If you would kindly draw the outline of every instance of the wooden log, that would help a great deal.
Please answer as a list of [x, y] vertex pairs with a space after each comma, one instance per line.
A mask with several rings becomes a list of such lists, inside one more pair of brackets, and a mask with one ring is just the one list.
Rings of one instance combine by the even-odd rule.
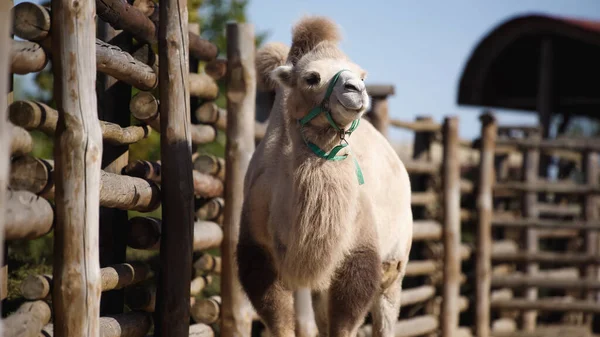
[[[9, 169], [11, 152], [11, 128], [7, 116], [7, 106], [12, 101], [13, 81], [13, 76], [10, 71], [10, 44], [12, 39], [10, 35], [10, 27], [12, 23], [10, 12], [12, 5], [12, 1], [1, 1], [0, 7], [0, 79], [8, 79], [0, 81], [0, 215], [0, 243], [5, 241], [6, 209], [7, 201], [7, 189], [9, 177]], [[0, 300], [5, 300], [8, 296], [8, 266], [5, 261], [5, 249], [0, 249]], [[4, 331], [3, 324], [0, 323], [0, 335], [4, 335]]]
[[[100, 335], [104, 337], [144, 337], [148, 332], [152, 324], [152, 319], [151, 315], [145, 312], [135, 311], [130, 312], [106, 316], [99, 318], [100, 331]], [[43, 329], [40, 337], [54, 337], [54, 324], [48, 324]]]
[[193, 324], [189, 326], [189, 337], [213, 337], [215, 336], [214, 332], [210, 326], [204, 324], [198, 323], [197, 324]]
[[11, 73], [23, 75], [30, 73], [38, 72], [44, 69], [48, 62], [48, 58], [45, 51], [38, 43], [27, 41], [19, 41], [13, 40], [11, 48]]
[[221, 257], [208, 254], [204, 254], [194, 263], [194, 267], [204, 272], [208, 272], [216, 274], [221, 274]]
[[4, 332], [3, 336], [12, 337], [37, 337], [44, 326], [49, 322], [51, 315], [51, 310], [47, 303], [42, 301], [35, 301], [31, 302], [25, 302], [19, 307], [15, 313], [3, 319], [3, 328]]
[[558, 182], [541, 181], [537, 182], [529, 182], [525, 183], [521, 182], [503, 182], [496, 184], [496, 189], [500, 191], [507, 189], [523, 192], [549, 193], [572, 194], [578, 194], [582, 195], [589, 194], [596, 194], [600, 193], [600, 187], [596, 184], [585, 185], [569, 182]]
[[97, 117], [97, 101], [94, 88], [96, 83], [95, 24], [95, 5], [90, 2], [75, 2], [67, 0], [52, 0], [52, 48], [55, 97], [59, 114], [54, 150], [55, 154], [56, 214], [53, 275], [54, 282], [53, 293], [54, 322], [58, 337], [68, 335], [98, 337], [100, 333], [99, 327], [101, 284], [99, 260], [99, 216], [102, 145], [102, 133]]
[[[118, 264], [106, 267], [100, 269], [101, 275], [101, 290], [104, 292], [123, 288], [140, 282], [146, 279], [150, 273], [150, 269], [147, 264], [138, 262], [126, 263]], [[49, 298], [52, 290], [52, 275], [30, 275], [21, 282], [20, 287], [21, 294], [28, 300], [40, 300]]]
[[375, 128], [387, 138], [388, 137], [389, 119], [389, 107], [387, 96], [372, 96], [371, 110], [367, 114], [367, 116]]
[[507, 287], [515, 289], [520, 288], [535, 287], [539, 288], [552, 289], [583, 290], [596, 290], [600, 289], [600, 282], [592, 279], [581, 279], [559, 278], [550, 278], [547, 276], [494, 276], [492, 279], [492, 286], [497, 287]]
[[[220, 130], [225, 130], [227, 127], [227, 110], [219, 107], [213, 102], [206, 102], [196, 109], [195, 114], [196, 117], [199, 122], [211, 125], [213, 125]], [[266, 132], [266, 128], [267, 124], [263, 122], [255, 121], [254, 124], [254, 133], [255, 141], [260, 141], [264, 136]]]
[[409, 161], [405, 161], [403, 162], [409, 174], [438, 174], [440, 170], [440, 165], [436, 163], [431, 162], [422, 160], [413, 160]]
[[[53, 161], [47, 161], [29, 156], [21, 156], [13, 158], [10, 167], [10, 178], [9, 185], [12, 190], [24, 190], [39, 195], [43, 195], [45, 191], [53, 188], [52, 178]], [[48, 167], [45, 163], [51, 162], [52, 166]]]
[[[58, 111], [49, 107], [43, 103], [31, 101], [16, 101], [9, 106], [9, 117], [12, 123], [29, 131], [34, 130], [39, 130], [51, 136], [55, 135], [58, 119]], [[145, 125], [122, 127], [117, 124], [103, 121], [100, 122], [103, 140], [109, 144], [116, 145], [121, 145], [132, 144], [148, 137], [151, 131], [149, 127]]]
[[217, 322], [220, 318], [221, 296], [215, 295], [210, 297], [196, 302], [192, 307], [190, 311], [192, 319], [197, 323], [212, 324]]
[[[583, 155], [583, 161], [582, 165], [584, 176], [585, 186], [591, 186], [598, 185], [600, 180], [600, 175], [598, 163], [599, 158], [597, 153], [591, 152], [585, 152]], [[583, 197], [582, 204], [582, 208], [584, 220], [589, 221], [598, 221], [598, 200], [597, 196], [588, 194]], [[595, 231], [587, 231], [585, 234], [585, 250], [588, 255], [597, 255], [599, 251], [599, 234]], [[588, 281], [593, 283], [598, 277], [598, 266], [592, 265], [582, 269], [582, 271]], [[584, 296], [589, 300], [595, 300], [600, 293], [588, 291]], [[586, 324], [591, 327], [593, 319], [593, 315], [585, 315]]]
[[224, 208], [224, 201], [221, 197], [212, 198], [207, 200], [205, 199], [202, 203], [200, 207], [196, 211], [196, 215], [200, 220], [204, 220], [215, 221], [221, 217], [222, 217]]
[[227, 68], [227, 60], [225, 59], [217, 58], [207, 63], [204, 67], [204, 72], [215, 80], [217, 80], [221, 79], [226, 76]]
[[[298, 337], [317, 337], [318, 333], [318, 330], [315, 319], [315, 315], [312, 304], [312, 299], [311, 290], [305, 287], [295, 290], [293, 296], [295, 319], [295, 335]], [[256, 315], [253, 319], [257, 319]]]
[[[222, 181], [207, 174], [200, 173], [194, 170], [192, 173], [194, 194], [200, 197], [211, 198], [221, 196], [223, 192], [223, 183]], [[130, 176], [151, 180], [157, 183], [161, 183], [162, 175], [162, 163], [139, 160], [129, 164], [124, 170], [124, 173]]]
[[[424, 335], [434, 332], [438, 329], [439, 325], [438, 317], [431, 315], [425, 315], [412, 318], [399, 320], [395, 323], [394, 332], [394, 337], [412, 337]], [[372, 325], [366, 324], [359, 328], [357, 337], [372, 337]]]
[[498, 140], [498, 145], [507, 146], [514, 146], [523, 149], [556, 150], [585, 151], [600, 152], [600, 144], [597, 138], [588, 137], [584, 138], [577, 138], [573, 138], [539, 139], [522, 138], [524, 139], [514, 138], [503, 138]]
[[[104, 21], [109, 23], [116, 29], [123, 29], [133, 34], [135, 38], [153, 44], [157, 43], [157, 31], [155, 24], [141, 11], [127, 2], [119, 0], [96, 0], [97, 12], [98, 16]], [[196, 34], [189, 32], [184, 36], [186, 41], [189, 41], [189, 53], [194, 57], [203, 61], [210, 61], [216, 58], [218, 51], [217, 47], [213, 44], [201, 38]], [[157, 3], [154, 10], [159, 10]], [[160, 27], [158, 33], [160, 35]]]
[[[540, 155], [539, 151], [532, 149], [528, 149], [523, 155], [522, 171], [524, 176], [524, 182], [518, 182], [522, 185], [527, 184], [535, 184], [538, 178]], [[527, 218], [539, 218], [539, 213], [537, 207], [538, 195], [532, 190], [527, 190], [527, 193], [523, 194], [521, 205], [523, 216]], [[536, 253], [539, 248], [539, 232], [535, 229], [528, 229], [526, 232], [525, 244], [528, 253]], [[527, 331], [533, 331], [537, 323], [537, 311], [528, 311], [523, 313], [523, 328]], [[526, 289], [526, 296], [528, 300], [535, 300], [538, 296], [538, 290], [533, 287]], [[537, 273], [539, 269], [539, 265], [534, 263], [528, 263], [526, 267], [528, 274], [533, 275]], [[531, 139], [537, 139], [540, 135], [533, 135]], [[495, 188], [499, 188], [498, 183]]]
[[548, 203], [538, 202], [537, 206], [537, 210], [540, 216], [542, 215], [546, 216], [557, 217], [563, 217], [561, 216], [570, 217], [575, 217], [580, 215], [581, 211], [581, 206], [578, 204], [562, 204]]
[[431, 191], [429, 192], [412, 192], [411, 197], [411, 204], [414, 205], [424, 206], [425, 205], [429, 205], [438, 201], [438, 196], [435, 192]]
[[368, 94], [372, 97], [384, 97], [395, 94], [395, 86], [393, 85], [376, 85], [370, 84], [372, 85], [366, 85]]
[[195, 296], [199, 295], [204, 288], [208, 285], [212, 283], [212, 277], [209, 275], [205, 275], [194, 278], [191, 282], [190, 287], [190, 292], [191, 296]]
[[24, 129], [20, 127], [16, 126], [9, 122], [8, 125], [8, 129], [10, 137], [10, 154], [16, 156], [23, 155], [27, 154], [31, 152], [33, 148], [33, 141], [31, 135]]
[[[156, 131], [161, 132], [161, 125], [159, 109], [160, 107], [159, 102], [152, 94], [144, 92], [140, 92], [133, 97], [130, 104], [131, 114], [137, 119], [148, 124], [150, 126]], [[192, 144], [197, 145], [213, 142], [216, 138], [217, 132], [215, 127], [210, 125], [203, 125], [191, 124], [189, 129], [191, 134]]]
[[[594, 335], [590, 333], [590, 328], [585, 326], [571, 326], [563, 324], [561, 325], [553, 324], [538, 327], [535, 331], [530, 332], [521, 330], [511, 331], [513, 330], [494, 332], [494, 337], [559, 337], [563, 336], [576, 337], [593, 337]], [[511, 323], [506, 322], [507, 325]], [[509, 325], [508, 328], [512, 328]]]
[[243, 201], [244, 179], [250, 159], [250, 154], [255, 150], [254, 135], [256, 92], [256, 83], [254, 31], [253, 25], [245, 23], [229, 23], [226, 30], [228, 70], [226, 78], [227, 88], [227, 109], [228, 113], [226, 134], [227, 140], [225, 153], [226, 171], [225, 175], [228, 181], [224, 192], [225, 208], [223, 231], [224, 239], [221, 245], [222, 266], [221, 289], [223, 307], [220, 325], [221, 336], [228, 337], [243, 335], [250, 335], [252, 322], [249, 313], [254, 310], [242, 290], [237, 276], [237, 269], [235, 253], [239, 231], [239, 214]]
[[51, 19], [48, 10], [38, 4], [30, 2], [21, 2], [13, 7], [12, 12], [13, 12], [12, 29], [13, 33], [25, 40], [38, 42], [46, 39], [49, 35], [51, 24]]
[[[136, 210], [142, 212], [149, 212], [154, 210], [160, 206], [160, 191], [157, 185], [150, 181], [139, 178], [120, 175], [101, 171], [100, 202], [100, 206], [128, 210]], [[19, 170], [17, 175], [13, 179], [21, 189], [35, 193], [41, 189], [39, 193], [50, 199], [55, 198], [55, 189], [54, 185], [55, 177], [53, 161], [33, 158], [22, 157], [17, 160], [18, 168], [35, 167], [35, 170]]]
[[494, 309], [508, 309], [528, 311], [543, 311], [554, 312], [577, 311], [596, 314], [600, 313], [600, 305], [595, 301], [569, 301], [553, 299], [538, 299], [534, 300], [518, 299], [512, 299], [510, 300], [495, 300], [491, 301], [491, 307]]
[[412, 276], [417, 276], [430, 275], [436, 272], [439, 268], [436, 262], [431, 260], [418, 261], [409, 261], [405, 272], [405, 276], [411, 277]]
[[459, 318], [458, 303], [460, 292], [461, 259], [460, 254], [461, 235], [460, 222], [460, 171], [458, 135], [458, 117], [450, 117], [445, 119], [443, 130], [444, 143], [442, 171], [443, 181], [443, 213], [444, 223], [443, 227], [444, 257], [443, 267], [444, 271], [443, 287], [442, 291], [444, 300], [442, 304], [441, 315], [441, 336], [446, 337], [452, 337], [458, 328]]
[[482, 140], [480, 150], [480, 157], [477, 198], [477, 207], [478, 223], [476, 233], [476, 292], [475, 296], [476, 308], [475, 331], [476, 336], [481, 337], [490, 337], [490, 304], [489, 304], [491, 277], [491, 261], [492, 239], [491, 225], [493, 206], [492, 193], [494, 186], [494, 151], [497, 129], [495, 118], [489, 113], [481, 116], [482, 128], [481, 127]]
[[430, 220], [415, 220], [413, 226], [413, 241], [438, 240], [442, 238], [442, 225], [436, 221]]
[[508, 252], [504, 253], [492, 252], [492, 260], [499, 262], [540, 263], [552, 265], [585, 265], [589, 264], [600, 265], [600, 256], [570, 253], [537, 252], [539, 253], [521, 252], [513, 252], [515, 253]]
[[390, 119], [390, 125], [401, 128], [417, 132], [440, 132], [442, 128], [440, 124], [435, 122], [431, 120], [413, 122], [409, 122], [395, 119]]
[[401, 299], [402, 306], [407, 306], [416, 304], [424, 302], [429, 300], [433, 298], [435, 294], [435, 286], [425, 285], [415, 288], [411, 288], [403, 289], [401, 296], [402, 300]]
[[158, 76], [152, 67], [143, 63], [118, 47], [107, 43], [97, 38], [96, 41], [97, 70], [144, 91], [154, 90], [158, 83]]
[[[135, 217], [130, 220], [130, 234], [128, 238], [128, 245], [133, 248], [137, 249], [152, 250], [158, 250], [160, 246], [161, 229], [162, 225], [160, 219], [145, 217]], [[194, 222], [193, 233], [193, 251], [201, 251], [212, 248], [218, 247], [221, 243], [223, 239], [223, 233], [221, 228], [218, 224], [208, 221], [198, 220]]]
[[143, 286], [136, 286], [126, 289], [125, 296], [125, 303], [131, 310], [149, 312], [154, 312], [156, 308], [156, 285], [145, 285]]
[[189, 73], [189, 85], [190, 95], [206, 100], [213, 100], [217, 98], [219, 94], [219, 88], [214, 79], [208, 75], [204, 73], [196, 74], [198, 73]]
[[600, 231], [600, 221], [596, 220], [587, 221], [581, 220], [564, 220], [520, 218], [509, 218], [501, 219], [494, 218], [492, 221], [492, 225], [500, 227], [507, 227], [523, 229], [527, 228], [548, 229], [568, 229], [577, 230], [596, 231]]
[[9, 190], [7, 193], [7, 200], [4, 219], [5, 219], [5, 224], [4, 234], [5, 240], [23, 240], [21, 239], [31, 240], [43, 236], [51, 231], [55, 220], [54, 211], [52, 207], [48, 201], [33, 194], [27, 191], [15, 191]]
[[152, 0], [134, 0], [132, 4], [133, 6], [142, 12], [145, 16], [150, 17], [154, 14], [158, 14], [158, 8], [156, 3]]
[[206, 174], [212, 175], [218, 178], [223, 181], [225, 180], [225, 163], [224, 158], [208, 154], [202, 154], [197, 157], [194, 161], [194, 169], [201, 173]]

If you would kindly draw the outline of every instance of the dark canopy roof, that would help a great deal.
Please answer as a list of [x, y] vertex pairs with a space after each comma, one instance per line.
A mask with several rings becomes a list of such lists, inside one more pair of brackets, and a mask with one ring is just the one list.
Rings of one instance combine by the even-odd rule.
[[552, 38], [552, 64], [551, 69], [554, 86], [554, 113], [570, 113], [600, 118], [600, 22], [587, 21], [538, 15], [527, 15], [514, 18], [503, 23], [490, 32], [475, 48], [464, 69], [459, 83], [458, 104], [499, 108], [536, 111], [536, 100], [540, 69], [541, 42], [546, 37]]

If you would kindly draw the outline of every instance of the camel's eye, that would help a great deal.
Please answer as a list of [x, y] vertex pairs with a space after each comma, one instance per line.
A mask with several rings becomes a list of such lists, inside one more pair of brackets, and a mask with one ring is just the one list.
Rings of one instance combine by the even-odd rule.
[[305, 80], [308, 85], [313, 86], [319, 84], [320, 80], [320, 76], [319, 73], [315, 72], [311, 72], [311, 73], [305, 76], [304, 78]]

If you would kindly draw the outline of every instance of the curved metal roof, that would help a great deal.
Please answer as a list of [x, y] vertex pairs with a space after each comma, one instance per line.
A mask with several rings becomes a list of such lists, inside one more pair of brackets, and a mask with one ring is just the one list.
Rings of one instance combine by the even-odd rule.
[[482, 39], [471, 54], [460, 78], [458, 94], [458, 104], [496, 108], [536, 111], [538, 87], [540, 74], [541, 46], [544, 39], [548, 37], [552, 40], [551, 66], [543, 71], [550, 71], [553, 85], [552, 103], [554, 113], [570, 113], [600, 118], [600, 22], [589, 21], [539, 15], [524, 15], [506, 21], [498, 26]]

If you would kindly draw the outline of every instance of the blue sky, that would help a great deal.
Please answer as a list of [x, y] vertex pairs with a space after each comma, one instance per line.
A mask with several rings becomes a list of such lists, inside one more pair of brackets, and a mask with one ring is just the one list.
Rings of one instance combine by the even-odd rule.
[[[368, 84], [395, 84], [397, 94], [389, 99], [390, 117], [413, 121], [416, 115], [430, 115], [437, 121], [442, 121], [445, 115], [459, 115], [461, 136], [470, 139], [479, 135], [479, 124], [478, 119], [481, 109], [460, 107], [456, 104], [456, 93], [459, 77], [466, 61], [475, 46], [486, 33], [507, 19], [528, 13], [538, 13], [600, 20], [600, 0], [504, 0], [500, 1], [466, 0], [441, 1], [375, 0], [350, 1], [346, 0], [306, 0], [300, 1], [250, 0], [247, 19], [254, 24], [257, 31], [269, 31], [268, 41], [278, 41], [290, 44], [292, 25], [304, 14], [316, 14], [329, 16], [339, 24], [344, 38], [341, 45], [347, 54], [369, 72]], [[536, 119], [532, 114], [526, 115], [505, 112], [497, 114], [500, 123], [535, 123]], [[414, 134], [404, 131], [390, 130], [390, 137], [394, 140], [411, 140]], [[16, 4], [24, 0], [15, 0]]]
[[[419, 114], [431, 115], [436, 121], [442, 121], [444, 116], [455, 115], [460, 118], [460, 135], [465, 138], [477, 137], [480, 133], [478, 117], [482, 109], [459, 107], [456, 103], [458, 81], [466, 61], [473, 49], [483, 36], [495, 27], [509, 18], [527, 13], [540, 13], [600, 20], [600, 0], [503, 0], [499, 1], [465, 0], [442, 1], [370, 0], [365, 1], [331, 0], [276, 1], [272, 0], [249, 0], [249, 21], [255, 24], [256, 31], [270, 31], [269, 41], [291, 42], [291, 27], [303, 14], [316, 14], [329, 16], [340, 25], [344, 39], [341, 45], [347, 54], [369, 72], [368, 84], [394, 84], [397, 92], [389, 101], [391, 117], [412, 121]], [[499, 123], [523, 122], [528, 124], [536, 122], [535, 116], [497, 112]], [[395, 140], [409, 140], [413, 138], [412, 132], [390, 132], [390, 137]]]

